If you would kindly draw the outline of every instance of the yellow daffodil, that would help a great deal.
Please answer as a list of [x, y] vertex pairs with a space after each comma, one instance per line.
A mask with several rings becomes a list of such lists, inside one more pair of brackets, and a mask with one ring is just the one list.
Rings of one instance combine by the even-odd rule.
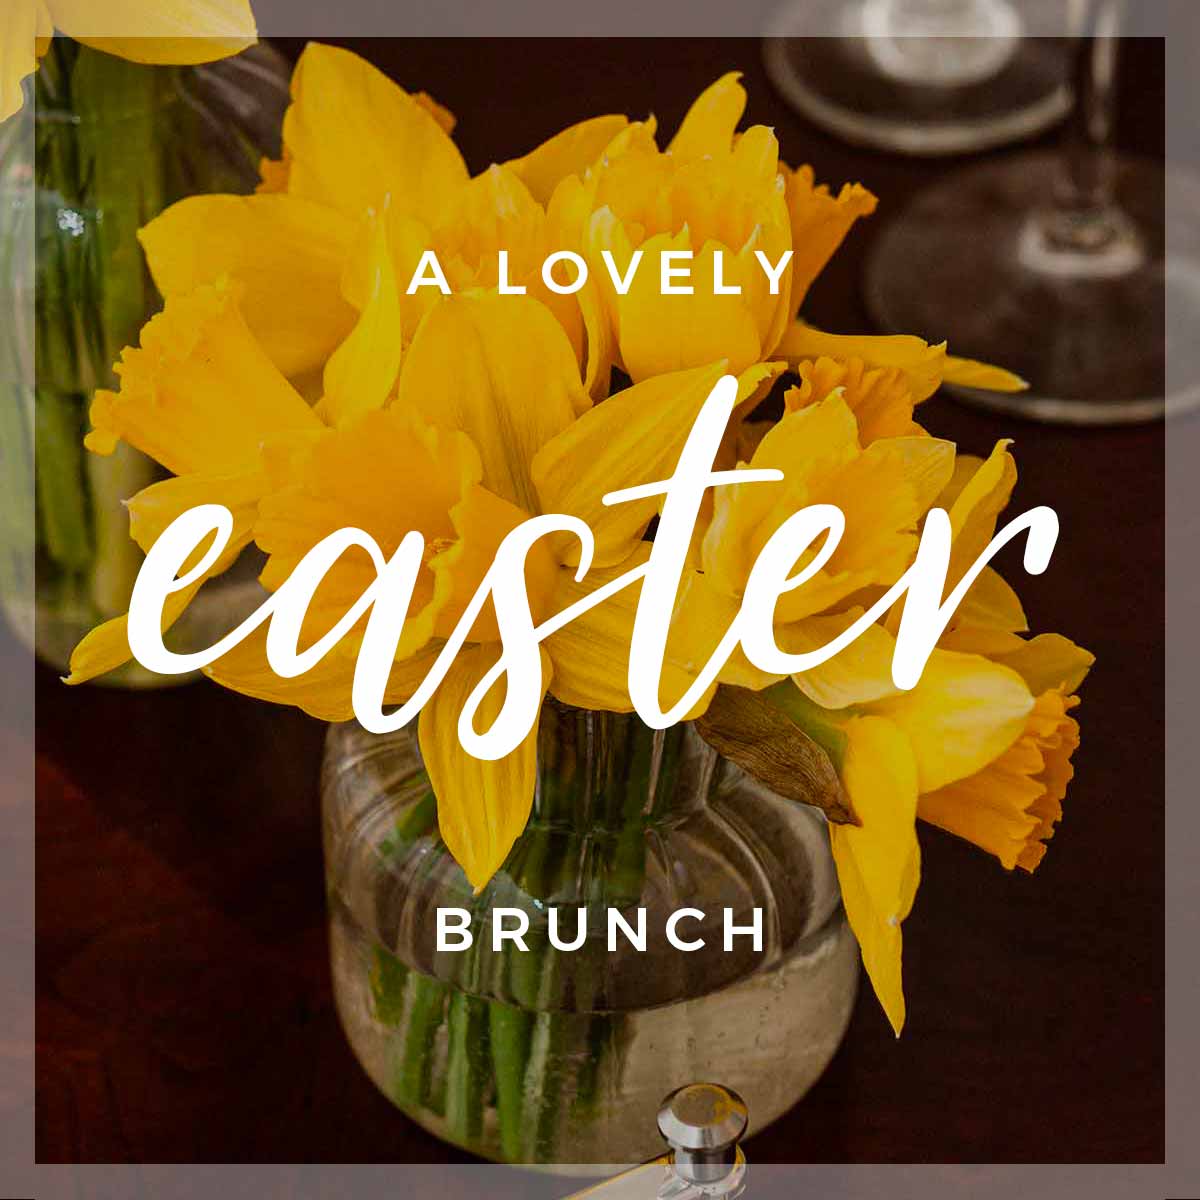
[[[862, 823], [857, 827], [831, 826], [831, 844], [841, 880], [847, 915], [860, 943], [865, 968], [897, 1035], [904, 1024], [905, 1006], [901, 983], [901, 924], [911, 908], [919, 877], [919, 856], [915, 828], [920, 795], [944, 789], [982, 770], [1006, 751], [1021, 734], [1035, 701], [1018, 673], [979, 656], [935, 649], [917, 686], [907, 693], [895, 688], [890, 675], [894, 638], [881, 626], [876, 626], [828, 663], [793, 678], [796, 686], [816, 710], [802, 710], [800, 722], [820, 739], [822, 729], [837, 730], [844, 745], [841, 775], [851, 802]], [[793, 650], [816, 648], [829, 640], [858, 614], [856, 610], [834, 617], [818, 618], [791, 628], [779, 640]]]
[[[1018, 866], [1032, 872], [1045, 854], [1045, 846], [1062, 814], [1061, 803], [1073, 771], [1070, 760], [1079, 743], [1079, 726], [1070, 714], [1080, 701], [1076, 694], [1095, 657], [1059, 634], [1043, 634], [1026, 640], [1028, 625], [1017, 596], [995, 571], [988, 569], [978, 579], [941, 640], [942, 646], [983, 656], [1020, 674], [1035, 700], [1019, 737], [1004, 753], [977, 772], [920, 797], [919, 817], [969, 840], [996, 856], [1008, 870]], [[985, 462], [963, 456], [939, 503], [948, 508], [954, 535], [949, 582], [952, 586], [993, 536], [998, 516], [1009, 500], [1017, 474], [1006, 443], [1000, 442]]]
[[[836, 392], [820, 404], [789, 412], [758, 439], [748, 466], [753, 469], [775, 468], [785, 475], [780, 483], [728, 484], [716, 490], [697, 538], [691, 569], [683, 578], [673, 617], [669, 646], [683, 663], [705, 662], [737, 615], [752, 566], [765, 543], [791, 515], [807, 505], [827, 503], [841, 508], [847, 520], [842, 540], [824, 568], [800, 588], [781, 595], [776, 606], [776, 640], [785, 651], [801, 646], [812, 650], [827, 641], [828, 620], [818, 614], [838, 613], [863, 593], [892, 584], [912, 564], [921, 519], [952, 479], [954, 446], [927, 436], [878, 439], [866, 448], [861, 445], [853, 413], [842, 396]], [[753, 665], [738, 648], [722, 668], [719, 681], [760, 691], [781, 679]]]
[[[896, 691], [889, 678], [893, 636], [878, 625], [834, 660], [793, 679], [814, 709], [801, 709], [800, 724], [816, 732], [838, 730], [845, 742], [842, 779], [862, 826], [831, 826], [831, 841], [848, 915], [862, 948], [863, 962], [897, 1034], [904, 1022], [904, 1000], [900, 983], [901, 923], [908, 914], [919, 877], [914, 819], [918, 817], [969, 840], [995, 855], [1005, 867], [1031, 870], [1041, 861], [1072, 772], [1070, 759], [1079, 742], [1078, 724], [1068, 715], [1078, 702], [1074, 693], [1093, 657], [1055, 634], [1024, 641], [1010, 654], [994, 657], [935, 649], [919, 684], [907, 694]], [[842, 628], [851, 615], [820, 619], [792, 629], [791, 649], [816, 647]], [[864, 857], [879, 865], [876, 873], [864, 866]], [[913, 863], [911, 870], [897, 871], [901, 863]]]
[[[708, 526], [702, 533], [696, 570], [686, 578], [676, 614], [677, 636], [703, 660], [701, 648], [712, 649], [739, 608], [743, 590], [759, 552], [783, 522], [806, 505], [825, 503], [839, 507], [847, 518], [843, 537], [826, 566], [802, 587], [780, 596], [775, 617], [780, 629], [843, 605], [851, 596], [874, 585], [890, 585], [905, 571], [915, 555], [919, 522], [951, 477], [955, 452], [951, 443], [928, 437], [883, 438], [863, 449], [853, 413], [842, 396], [835, 393], [819, 404], [786, 414], [758, 443], [749, 464], [752, 469], [774, 468], [784, 472], [782, 483], [729, 484], [715, 491]], [[758, 688], [771, 681], [735, 654], [723, 677], [724, 681]]]
[[35, 70], [56, 29], [82, 43], [135, 62], [155, 64], [200, 64], [233, 55], [256, 43], [257, 34], [249, 0], [109, 0], [101, 6], [89, 0], [7, 0], [0, 15], [0, 121], [15, 113], [22, 105], [22, 81]]
[[[914, 822], [917, 816], [976, 843], [1011, 867], [1035, 868], [1058, 819], [1079, 735], [1070, 712], [1079, 701], [1074, 694], [1094, 659], [1090, 654], [1055, 634], [1025, 640], [1026, 620], [1014, 593], [994, 570], [987, 568], [972, 587], [913, 690], [900, 693], [890, 678], [898, 610], [829, 662], [793, 678], [805, 701], [783, 695], [803, 725], [843, 756], [842, 777], [862, 826], [831, 826], [831, 840], [849, 918], [859, 940], [867, 972], [897, 1034], [904, 1022], [904, 999], [900, 984], [901, 924], [910, 909], [920, 873]], [[1016, 467], [1003, 441], [986, 461], [961, 457], [936, 502], [948, 509], [953, 539], [947, 586], [950, 590], [989, 543], [1016, 481]], [[845, 628], [862, 610], [853, 609], [793, 624], [779, 632], [779, 643], [792, 652], [816, 649]]]
[[[800, 320], [792, 324], [783, 336], [776, 353], [795, 369], [812, 360], [827, 358], [847, 366], [857, 361], [865, 372], [881, 370], [887, 374], [889, 391], [894, 389], [901, 378], [907, 387], [913, 405], [919, 404], [933, 394], [943, 382], [989, 390], [1012, 392], [1023, 390], [1027, 385], [1021, 378], [999, 367], [949, 355], [945, 343], [932, 345], [913, 335], [843, 335], [824, 332]], [[813, 399], [824, 398], [817, 389]]]
[[491, 168], [473, 180], [450, 135], [454, 117], [425, 94], [409, 94], [361, 57], [339, 48], [311, 42], [296, 65], [283, 132], [284, 158], [263, 164], [263, 186], [254, 197], [206, 196], [187, 198], [150, 223], [140, 235], [154, 281], [168, 299], [226, 275], [244, 284], [246, 319], [279, 369], [292, 378], [319, 370], [348, 333], [369, 292], [369, 259], [376, 225], [384, 224], [393, 255], [406, 345], [423, 316], [443, 296], [435, 286], [408, 293], [407, 287], [424, 251], [434, 251], [454, 292], [497, 287], [497, 250], [510, 253], [508, 281], [544, 301], [560, 321], [580, 361], [585, 351], [579, 303], [574, 296], [554, 294], [542, 283], [539, 270], [545, 255], [564, 246], [549, 199], [562, 176], [582, 171], [626, 122], [624, 117], [603, 117], [568, 128], [520, 159]]
[[[91, 408], [92, 429], [85, 442], [94, 453], [109, 454], [123, 440], [165, 466], [176, 477], [151, 485], [128, 501], [132, 537], [147, 552], [164, 528], [187, 509], [209, 501], [227, 505], [235, 517], [228, 549], [201, 580], [172, 596], [166, 610], [164, 629], [180, 616], [205, 580], [225, 571], [251, 539], [257, 514], [256, 502], [265, 485], [260, 456], [262, 441], [277, 435], [302, 437], [318, 433], [322, 425], [305, 401], [277, 371], [248, 330], [239, 310], [239, 288], [222, 282], [171, 303], [142, 330], [140, 348], [126, 350], [115, 369], [120, 382], [118, 392], [98, 391]], [[125, 615], [95, 628], [73, 651], [69, 683], [79, 683], [111, 670], [130, 659]]]
[[[724, 77], [697, 98], [666, 151], [658, 149], [654, 119], [622, 129], [584, 179], [566, 180], [562, 204], [599, 284], [610, 356], [635, 380], [725, 357], [736, 371], [771, 356], [806, 289], [857, 218], [875, 206], [872, 196], [853, 187], [834, 200], [825, 189], [813, 187], [810, 171], [791, 175], [780, 166], [777, 140], [763, 125], [736, 133], [747, 98], [735, 72]], [[663, 295], [664, 268], [686, 262], [685, 275], [669, 279], [670, 285], [690, 290]], [[762, 262], [779, 269], [774, 289]], [[614, 270], [629, 285], [619, 288], [613, 277]]]

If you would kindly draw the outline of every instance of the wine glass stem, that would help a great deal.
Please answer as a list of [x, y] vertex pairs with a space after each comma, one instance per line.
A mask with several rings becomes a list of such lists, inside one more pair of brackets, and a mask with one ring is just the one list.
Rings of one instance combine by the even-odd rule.
[[1119, 49], [1119, 29], [1125, 0], [1076, 0], [1080, 30], [1076, 45], [1075, 68], [1076, 105], [1064, 141], [1061, 169], [1053, 193], [1054, 206], [1043, 215], [1045, 237], [1061, 250], [1095, 253], [1128, 234], [1127, 222], [1114, 199], [1115, 155], [1113, 147], [1116, 71]]

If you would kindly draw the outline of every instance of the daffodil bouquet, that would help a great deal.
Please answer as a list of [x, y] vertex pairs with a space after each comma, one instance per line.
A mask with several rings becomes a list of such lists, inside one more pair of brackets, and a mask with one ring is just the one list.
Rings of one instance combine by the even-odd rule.
[[[426, 547], [390, 672], [388, 702], [411, 698], [461, 619], [506, 536], [538, 514], [574, 514], [593, 529], [596, 554], [580, 579], [578, 546], [549, 537], [531, 546], [525, 569], [531, 615], [539, 623], [643, 562], [652, 552], [661, 496], [605, 506], [602, 496], [671, 475], [704, 402], [724, 375], [736, 377], [736, 405], [715, 465], [726, 471], [781, 471], [783, 483], [714, 487], [701, 508], [674, 605], [661, 688], [674, 699], [685, 692], [737, 613], [756, 556], [780, 525], [805, 505], [832, 504], [846, 514], [845, 533], [822, 569], [776, 605], [774, 641], [793, 653], [828, 643], [888, 591], [912, 564], [927, 513], [945, 509], [953, 538], [947, 586], [954, 587], [989, 544], [1017, 479], [1007, 442], [980, 460], [927, 433], [915, 410], [946, 380], [997, 390], [1021, 387], [1015, 377], [909, 336], [867, 337], [827, 334], [800, 318], [810, 285], [875, 198], [858, 183], [831, 192], [807, 167], [787, 167], [770, 128], [739, 129], [747, 97], [735, 73], [709, 86], [665, 144], [653, 120], [603, 115], [565, 129], [522, 157], [471, 175], [452, 139], [454, 118], [426, 94], [409, 94], [353, 53], [312, 44], [296, 66], [279, 161], [264, 161], [257, 195], [188, 198], [142, 228], [140, 239], [165, 306], [116, 365], [120, 388], [96, 392], [87, 447], [103, 455], [128, 442], [172, 474], [128, 500], [132, 537], [147, 551], [180, 513], [207, 503], [232, 513], [232, 535], [211, 568], [169, 599], [163, 622], [176, 620], [202, 585], [252, 542], [267, 556], [261, 584], [278, 590], [312, 547], [346, 526], [367, 532], [387, 556], [415, 529]], [[1059, 817], [1079, 733], [1072, 711], [1092, 656], [1057, 634], [1031, 635], [1018, 597], [990, 567], [969, 588], [915, 687], [901, 691], [890, 674], [900, 615], [891, 610], [835, 659], [793, 676], [767, 673], [737, 650], [687, 718], [721, 752], [779, 793], [823, 808], [846, 912], [874, 988], [897, 1034], [904, 1023], [900, 939], [919, 883], [918, 817], [976, 843], [1007, 867], [1036, 868]], [[496, 616], [486, 606], [419, 719], [418, 738], [442, 840], [478, 892], [501, 868], [528, 820], [538, 772], [538, 730], [494, 762], [465, 754], [453, 734], [459, 710], [501, 653]], [[638, 587], [618, 591], [543, 640], [541, 689], [548, 706], [630, 714], [629, 658]], [[308, 672], [285, 679], [272, 671], [261, 627], [206, 669], [220, 685], [338, 722], [352, 717], [352, 681], [365, 630], [361, 621]], [[375, 577], [367, 558], [348, 554], [329, 568], [309, 607], [302, 641], [333, 628]], [[70, 683], [96, 678], [131, 656], [124, 617], [100, 625], [75, 649]], [[685, 261], [697, 286], [667, 287]]]

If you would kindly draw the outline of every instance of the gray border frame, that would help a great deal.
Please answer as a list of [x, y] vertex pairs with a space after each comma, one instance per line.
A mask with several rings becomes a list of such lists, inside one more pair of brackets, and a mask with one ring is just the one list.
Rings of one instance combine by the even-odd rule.
[[[1195, 1129], [1200, 1106], [1200, 1049], [1194, 1024], [1200, 1011], [1200, 886], [1196, 850], [1200, 836], [1195, 780], [1200, 777], [1200, 738], [1195, 737], [1195, 681], [1200, 675], [1200, 640], [1193, 615], [1200, 604], [1200, 564], [1192, 552], [1200, 533], [1200, 417], [1173, 419], [1164, 428], [1167, 452], [1167, 715], [1167, 982], [1166, 1163], [1147, 1166], [750, 1165], [748, 1196], [890, 1197], [894, 1200], [968, 1196], [982, 1200], [1090, 1198], [1180, 1200], [1200, 1196], [1200, 1148]], [[0, 637], [0, 744], [4, 754], [0, 803], [0, 1195], [14, 1197], [153, 1197], [157, 1200], [243, 1199], [438, 1194], [446, 1200], [459, 1196], [560, 1196], [573, 1190], [569, 1181], [498, 1166], [339, 1166], [311, 1165], [39, 1166], [33, 1163], [33, 836], [34, 726], [32, 660], [9, 639]], [[773, 0], [613, 0], [574, 7], [559, 0], [441, 0], [436, 6], [404, 0], [340, 0], [335, 9], [319, 0], [253, 0], [264, 36], [350, 36], [675, 36], [759, 36], [766, 28]], [[1139, 0], [1130, 6], [1127, 34], [1167, 38], [1167, 157], [1174, 164], [1200, 169], [1200, 87], [1193, 57], [1200, 46], [1200, 6], [1193, 0]], [[137, 33], [111, 27], [97, 1], [97, 33]], [[1180, 345], [1168, 345], [1168, 374], [1178, 369]], [[1043, 0], [1061, 9], [1064, 26], [1073, 0]], [[1133, 619], [1158, 620], [1158, 613], [1141, 609]]]

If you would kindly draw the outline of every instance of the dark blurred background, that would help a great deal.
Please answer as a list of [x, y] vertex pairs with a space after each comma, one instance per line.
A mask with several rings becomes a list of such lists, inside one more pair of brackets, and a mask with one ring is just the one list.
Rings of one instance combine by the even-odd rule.
[[[444, 1162], [465, 1158], [408, 1122], [374, 1088], [351, 1055], [333, 1009], [327, 970], [318, 797], [321, 724], [202, 683], [151, 693], [66, 688], [42, 667], [37, 676], [37, 1154], [41, 1162]], [[980, 413], [937, 396], [920, 410], [924, 425], [977, 454], [1010, 435], [1021, 473], [1015, 506], [1053, 505], [1063, 530], [1051, 569], [1034, 579], [1006, 560], [1036, 631], [1063, 631], [1098, 655], [1079, 713], [1084, 735], [1064, 822], [1036, 876], [1008, 874], [974, 848], [922, 827], [923, 885], [904, 934], [908, 1027], [897, 1042], [867, 987], [830, 1070], [797, 1109], [746, 1145], [751, 1162], [1154, 1162], [1163, 1160], [1163, 426], [1068, 431]], [[746, 121], [773, 125], [789, 163], [812, 162], [821, 181], [861, 180], [881, 197], [880, 213], [857, 228], [812, 292], [805, 313], [816, 325], [844, 332], [870, 330], [859, 292], [865, 254], [876, 231], [914, 194], [960, 164], [920, 162], [853, 149], [806, 126], [770, 88], [756, 40], [480, 41], [376, 39], [346, 43], [412, 90], [428, 90], [460, 118], [455, 136], [473, 172], [527, 150], [564, 125], [600, 112], [655, 113], [669, 135], [695, 95], [727, 69], [742, 70], [751, 96]], [[1161, 159], [1164, 109], [1163, 42], [1146, 38], [1125, 45], [1118, 140], [1123, 147]]]

